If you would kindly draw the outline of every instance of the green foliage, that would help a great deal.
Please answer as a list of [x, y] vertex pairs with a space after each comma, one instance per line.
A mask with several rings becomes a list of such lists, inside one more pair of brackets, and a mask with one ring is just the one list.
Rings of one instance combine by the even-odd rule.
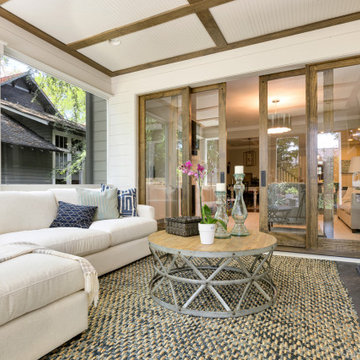
[[85, 148], [82, 152], [78, 153], [73, 153], [72, 156], [72, 162], [68, 163], [66, 167], [64, 169], [58, 170], [57, 170], [59, 174], [63, 175], [67, 175], [69, 177], [74, 174], [81, 172], [85, 163], [86, 156], [86, 152]]
[[298, 190], [297, 188], [292, 186], [293, 187], [290, 187], [285, 190], [285, 194], [289, 194], [298, 195]]
[[224, 221], [212, 217], [212, 213], [210, 208], [205, 204], [206, 205], [202, 206], [202, 217], [201, 224], [215, 224], [218, 222], [220, 223], [225, 230], [227, 230], [227, 227]]
[[[58, 115], [62, 115], [65, 119], [79, 123], [84, 124], [86, 123], [86, 93], [84, 90], [62, 80], [38, 71], [32, 71], [30, 76], [34, 78], [40, 88], [50, 100], [58, 111]], [[71, 148], [71, 160], [64, 169], [56, 170], [59, 174], [71, 177], [71, 175], [81, 172], [85, 164], [86, 154], [85, 144], [83, 141], [80, 147]], [[38, 94], [36, 92], [33, 100], [35, 100]], [[68, 132], [65, 128], [64, 132]]]
[[293, 175], [296, 179], [299, 175], [299, 137], [280, 137], [276, 139], [277, 163], [277, 167], [282, 169]]
[[39, 71], [33, 71], [33, 77], [41, 89], [51, 101], [60, 113], [65, 119], [79, 123], [85, 124], [86, 120], [86, 92], [80, 88]]

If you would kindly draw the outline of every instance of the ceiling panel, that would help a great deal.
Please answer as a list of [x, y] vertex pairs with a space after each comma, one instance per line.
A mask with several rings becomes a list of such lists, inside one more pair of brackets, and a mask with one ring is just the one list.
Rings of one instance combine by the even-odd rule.
[[106, 67], [113, 71], [130, 67], [174, 56], [215, 46], [213, 41], [195, 14], [181, 18], [140, 31], [120, 37], [121, 43], [117, 46], [112, 45], [108, 42], [101, 43], [79, 50], [79, 51], [93, 60], [100, 63]]
[[233, 42], [258, 36], [302, 25], [348, 14], [360, 11], [360, 0], [274, 0], [270, 1], [266, 0], [236, 0], [211, 9], [210, 10], [223, 34], [227, 42]]
[[134, 22], [183, 5], [188, 5], [187, 0], [76, 0], [11, 0], [2, 5], [2, 7], [54, 37], [63, 42], [68, 43], [92, 36], [102, 32]]

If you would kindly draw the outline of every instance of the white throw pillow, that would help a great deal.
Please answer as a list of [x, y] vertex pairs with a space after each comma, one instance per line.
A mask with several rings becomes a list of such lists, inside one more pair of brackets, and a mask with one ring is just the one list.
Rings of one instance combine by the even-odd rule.
[[94, 221], [99, 220], [114, 219], [119, 217], [118, 206], [117, 193], [117, 189], [108, 189], [105, 191], [101, 192], [97, 189], [90, 189], [78, 188], [76, 189], [78, 196], [78, 202], [80, 205], [93, 206], [97, 206], [98, 208], [95, 215]]

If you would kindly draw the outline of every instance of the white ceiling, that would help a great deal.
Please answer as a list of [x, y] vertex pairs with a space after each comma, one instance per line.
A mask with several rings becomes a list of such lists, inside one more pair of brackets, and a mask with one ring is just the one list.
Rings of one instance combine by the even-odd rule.
[[[187, 0], [10, 0], [1, 5], [3, 8], [64, 43], [68, 44], [113, 29], [189, 4]], [[209, 9], [217, 25], [228, 43], [250, 38], [314, 22], [360, 11], [360, 0], [235, 0]], [[105, 42], [86, 47], [78, 51], [112, 71], [123, 70], [134, 66], [174, 57], [204, 49], [217, 49], [205, 27], [194, 13], [193, 14], [159, 25], [122, 36], [120, 45], [114, 46]]]
[[187, 0], [11, 0], [2, 5], [2, 7], [54, 37], [65, 43], [73, 42], [118, 27], [137, 21], [180, 6], [188, 4]]
[[141, 64], [166, 58], [215, 46], [213, 41], [195, 14], [193, 14], [140, 31], [126, 35], [121, 37], [121, 43], [117, 46], [113, 46], [108, 42], [104, 42], [79, 50], [80, 52], [113, 71]]
[[210, 10], [217, 23], [228, 42], [233, 42], [266, 34], [322, 20], [360, 11], [360, 0], [253, 0], [238, 0], [215, 7]]

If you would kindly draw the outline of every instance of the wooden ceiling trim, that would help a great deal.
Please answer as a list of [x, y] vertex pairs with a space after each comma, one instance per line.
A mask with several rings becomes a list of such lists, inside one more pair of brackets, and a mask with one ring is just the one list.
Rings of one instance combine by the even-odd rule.
[[71, 48], [76, 50], [122, 36], [158, 25], [180, 18], [185, 16], [203, 11], [213, 7], [221, 5], [235, 0], [201, 0], [196, 3], [182, 6], [138, 21], [113, 29], [101, 33], [84, 39], [67, 44]]
[[109, 76], [113, 76], [113, 72], [105, 67], [94, 61], [82, 54], [70, 48], [65, 44], [48, 34], [38, 28], [34, 26], [10, 12], [0, 7], [0, 17], [1, 17], [29, 32], [47, 42], [65, 52], [71, 55], [92, 67]]
[[181, 61], [212, 54], [224, 51], [231, 50], [264, 42], [278, 39], [303, 33], [321, 29], [328, 27], [342, 24], [353, 21], [360, 20], [360, 12], [357, 12], [346, 15], [320, 21], [268, 34], [262, 35], [257, 37], [241, 40], [236, 42], [230, 43], [225, 46], [214, 47], [193, 52], [172, 57], [151, 62], [115, 71], [113, 71], [113, 76], [117, 76], [132, 72], [138, 71], [155, 67]]
[[[227, 44], [226, 40], [211, 13], [209, 9], [205, 9], [207, 10], [197, 11], [196, 14], [200, 20], [210, 36], [218, 47], [221, 46], [226, 46]], [[188, 0], [189, 4], [193, 4], [197, 3], [202, 0]]]

